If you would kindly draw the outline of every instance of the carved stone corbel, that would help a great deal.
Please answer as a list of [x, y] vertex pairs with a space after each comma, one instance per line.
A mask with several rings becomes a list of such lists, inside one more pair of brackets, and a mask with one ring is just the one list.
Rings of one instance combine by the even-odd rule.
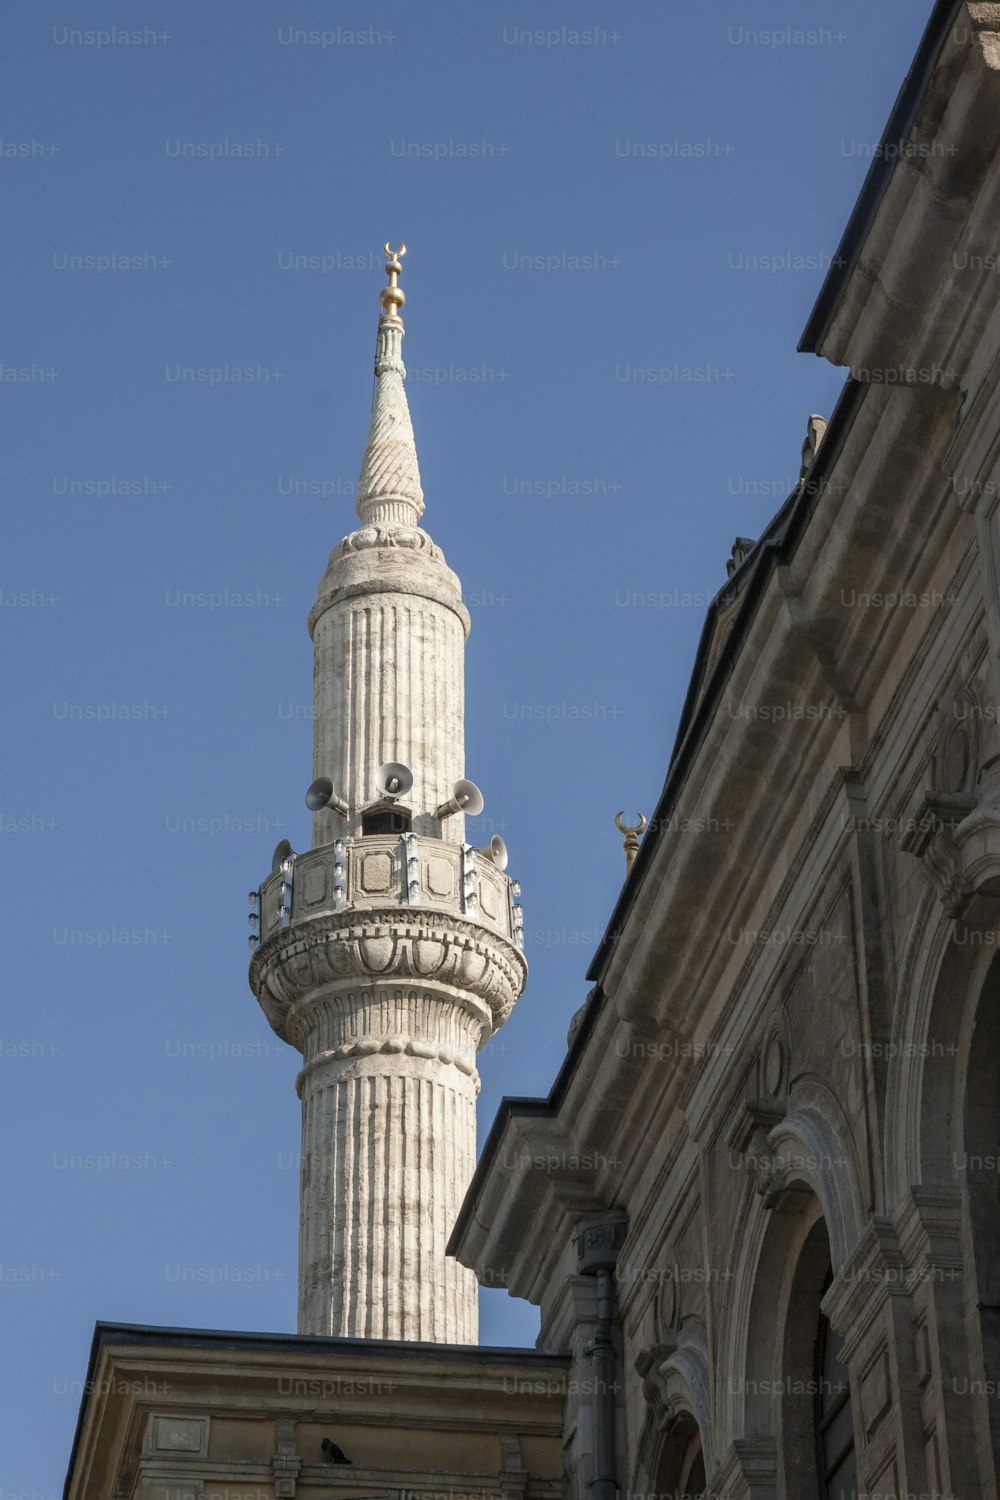
[[745, 1102], [728, 1136], [727, 1145], [743, 1158], [743, 1164], [750, 1176], [756, 1190], [763, 1198], [767, 1207], [774, 1207], [784, 1190], [777, 1161], [769, 1139], [770, 1132], [785, 1118], [786, 1108], [779, 1101], [758, 1099]]
[[[963, 858], [963, 839], [961, 835], [976, 813], [976, 795], [971, 792], [947, 793], [927, 791], [901, 840], [902, 850], [919, 858], [947, 913], [954, 918], [960, 915], [975, 891]], [[994, 813], [994, 817], [1000, 832], [1000, 816]]]
[[669, 1414], [669, 1405], [661, 1372], [662, 1366], [677, 1349], [676, 1339], [669, 1342], [647, 1345], [635, 1357], [634, 1366], [642, 1381], [643, 1392], [647, 1403], [659, 1422], [666, 1422]]
[[967, 0], [966, 11], [986, 66], [994, 70], [1000, 69], [1000, 17], [995, 0]]

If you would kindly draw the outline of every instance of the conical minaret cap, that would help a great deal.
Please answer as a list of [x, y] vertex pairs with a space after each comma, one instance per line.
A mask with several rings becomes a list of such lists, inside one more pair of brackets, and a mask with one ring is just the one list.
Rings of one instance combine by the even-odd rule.
[[398, 283], [405, 244], [394, 253], [386, 243], [388, 285], [380, 294], [381, 315], [378, 331], [375, 367], [376, 385], [369, 433], [357, 488], [356, 510], [363, 524], [416, 526], [424, 511], [424, 502], [413, 430], [405, 390], [405, 367], [400, 354], [404, 329], [400, 314], [406, 298]]

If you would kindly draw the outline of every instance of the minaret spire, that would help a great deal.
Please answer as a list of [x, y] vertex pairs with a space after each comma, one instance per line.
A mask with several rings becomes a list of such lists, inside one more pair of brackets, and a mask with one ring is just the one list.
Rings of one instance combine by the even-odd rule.
[[387, 242], [384, 248], [388, 259], [386, 271], [390, 284], [380, 292], [381, 316], [378, 329], [375, 367], [376, 383], [370, 428], [357, 489], [356, 511], [364, 525], [417, 525], [425, 507], [413, 431], [404, 385], [406, 372], [402, 357], [403, 321], [401, 315], [406, 295], [397, 283], [402, 270], [401, 259], [407, 251], [404, 243], [394, 253]]

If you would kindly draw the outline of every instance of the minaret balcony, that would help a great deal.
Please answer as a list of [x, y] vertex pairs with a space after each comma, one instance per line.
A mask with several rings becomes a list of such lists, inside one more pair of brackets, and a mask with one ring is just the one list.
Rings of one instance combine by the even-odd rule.
[[[250, 917], [262, 945], [281, 931], [319, 916], [342, 912], [382, 914], [397, 909], [402, 918], [411, 909], [416, 919], [435, 912], [465, 918], [523, 948], [523, 920], [517, 883], [509, 879], [485, 850], [406, 832], [400, 835], [346, 837], [298, 854], [290, 854], [251, 897], [258, 918]], [[258, 947], [251, 933], [251, 947]]]

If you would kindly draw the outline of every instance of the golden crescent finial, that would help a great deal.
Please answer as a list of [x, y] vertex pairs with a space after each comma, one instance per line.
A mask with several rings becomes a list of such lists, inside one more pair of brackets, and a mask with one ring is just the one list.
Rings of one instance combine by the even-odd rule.
[[626, 835], [634, 833], [641, 834], [645, 829], [647, 822], [646, 818], [641, 812], [637, 814], [639, 820], [638, 824], [633, 827], [628, 826], [623, 822], [624, 814], [621, 810], [615, 817], [615, 824], [619, 831]]
[[638, 823], [630, 827], [624, 823], [624, 811], [619, 811], [615, 818], [615, 826], [624, 836], [623, 850], [626, 857], [627, 870], [630, 870], [638, 852], [640, 845], [639, 840], [647, 825], [647, 820], [641, 812], [637, 813]]
[[405, 295], [398, 283], [398, 278], [402, 270], [400, 260], [406, 253], [406, 245], [402, 241], [398, 250], [392, 251], [389, 241], [384, 244], [384, 252], [389, 258], [385, 269], [390, 283], [380, 294], [380, 303], [383, 320], [392, 319], [400, 321], [399, 315], [405, 303]]

